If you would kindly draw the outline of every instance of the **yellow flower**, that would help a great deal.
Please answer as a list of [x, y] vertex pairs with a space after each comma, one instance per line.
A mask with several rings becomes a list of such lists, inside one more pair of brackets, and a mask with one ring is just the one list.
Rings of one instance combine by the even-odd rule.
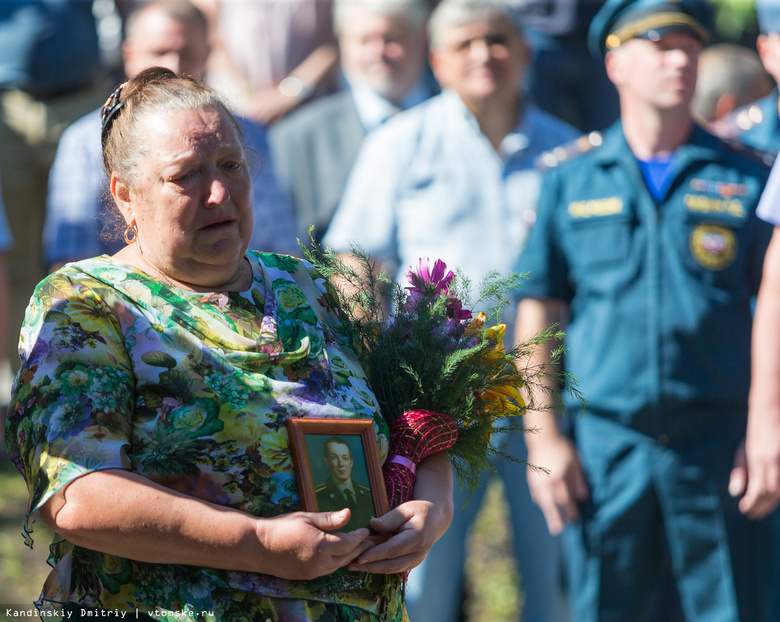
[[338, 354], [330, 350], [329, 355], [329, 360], [334, 378], [338, 384], [342, 385], [348, 382], [349, 377], [352, 375], [352, 371], [345, 360]]
[[503, 353], [503, 340], [506, 330], [506, 324], [500, 324], [492, 326], [487, 329], [486, 334], [489, 339], [494, 340], [501, 343], [501, 350]]
[[146, 285], [136, 281], [131, 281], [125, 285], [125, 289], [129, 295], [143, 302], [151, 302], [152, 298], [152, 293]]
[[[389, 453], [389, 441], [387, 436], [383, 434], [377, 432], [376, 437], [377, 444], [380, 461], [383, 464], [387, 457]], [[378, 427], [375, 422], [375, 431], [377, 431]]]
[[473, 318], [469, 325], [464, 333], [466, 337], [471, 337], [476, 335], [484, 326], [486, 320], [486, 316], [482, 311]]
[[263, 462], [275, 470], [280, 471], [290, 466], [290, 456], [289, 439], [286, 428], [282, 427], [277, 430], [268, 430], [263, 438], [263, 442], [259, 445], [258, 449], [263, 460]]
[[111, 555], [106, 554], [104, 557], [104, 570], [109, 574], [115, 574], [121, 570], [121, 558]]
[[78, 322], [84, 330], [90, 331], [99, 330], [103, 324], [107, 315], [105, 309], [96, 299], [95, 295], [84, 294], [83, 300], [69, 303], [69, 314], [73, 322]]
[[354, 395], [358, 398], [358, 400], [368, 407], [372, 409], [378, 408], [375, 398], [365, 379], [353, 377], [348, 380], [350, 385], [354, 391]]
[[175, 428], [180, 429], [185, 429], [194, 430], [203, 425], [207, 417], [207, 415], [202, 408], [196, 405], [192, 407], [188, 405], [175, 409], [171, 413], [171, 417]]
[[284, 283], [276, 286], [275, 290], [278, 306], [289, 312], [297, 308], [307, 305], [307, 300], [299, 288], [293, 284]]
[[465, 337], [475, 337], [480, 331], [485, 330], [484, 335], [490, 340], [494, 342], [494, 345], [488, 353], [488, 359], [492, 362], [504, 357], [505, 355], [503, 340], [506, 330], [506, 324], [500, 324], [491, 326], [486, 329], [484, 328], [486, 317], [484, 313], [480, 312], [474, 317], [464, 333]]
[[219, 418], [224, 423], [224, 429], [213, 437], [219, 442], [227, 441], [233, 439], [240, 443], [252, 444], [258, 442], [267, 432], [266, 426], [260, 421], [259, 417], [249, 410], [235, 410], [229, 405], [223, 405], [219, 414]]
[[485, 391], [482, 393], [482, 399], [489, 400], [496, 400], [500, 411], [504, 413], [510, 413], [525, 410], [525, 403], [518, 387], [513, 384], [506, 383]]
[[505, 356], [505, 352], [503, 339], [506, 329], [506, 325], [502, 324], [489, 327], [486, 331], [486, 337], [495, 343], [486, 354], [487, 357], [490, 362], [494, 362], [503, 359]]

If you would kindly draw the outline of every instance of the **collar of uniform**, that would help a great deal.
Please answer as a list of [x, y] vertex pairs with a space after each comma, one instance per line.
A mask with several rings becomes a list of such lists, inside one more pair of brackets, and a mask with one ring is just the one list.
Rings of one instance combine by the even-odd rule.
[[623, 132], [621, 120], [620, 119], [602, 133], [602, 143], [594, 152], [593, 158], [604, 166], [619, 163], [624, 160], [626, 153], [631, 151], [628, 145]]
[[336, 484], [336, 485], [341, 494], [345, 496], [346, 491], [350, 491], [355, 498], [356, 498], [356, 491], [354, 487], [352, 482], [347, 486], [342, 486], [338, 484]]
[[[722, 156], [721, 152], [717, 147], [717, 139], [694, 123], [694, 128], [688, 141], [676, 150], [675, 168], [679, 170], [690, 162], [700, 160], [720, 160]], [[626, 140], [621, 121], [617, 121], [614, 125], [604, 132], [602, 145], [595, 153], [594, 157], [604, 165], [616, 164], [624, 160], [626, 153], [631, 153], [631, 149]]]
[[679, 165], [682, 167], [693, 161], [725, 161], [725, 154], [722, 148], [720, 140], [695, 123], [691, 137], [688, 142], [679, 149], [680, 157]]

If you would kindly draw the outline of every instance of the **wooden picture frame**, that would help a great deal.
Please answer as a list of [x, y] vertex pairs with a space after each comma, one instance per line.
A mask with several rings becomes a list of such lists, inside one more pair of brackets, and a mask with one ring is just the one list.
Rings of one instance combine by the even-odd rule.
[[[360, 527], [370, 528], [370, 516], [378, 517], [390, 511], [383, 478], [373, 420], [291, 418], [286, 421], [295, 474], [303, 511], [315, 512], [340, 510], [351, 505], [352, 514], [346, 526], [338, 531], [351, 531]], [[349, 491], [344, 491], [346, 478]], [[345, 500], [349, 494], [350, 501]]]

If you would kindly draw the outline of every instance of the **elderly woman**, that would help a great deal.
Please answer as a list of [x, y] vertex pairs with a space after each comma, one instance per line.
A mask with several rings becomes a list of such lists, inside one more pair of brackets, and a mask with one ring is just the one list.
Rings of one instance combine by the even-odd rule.
[[9, 453], [26, 479], [30, 493], [29, 517], [36, 511], [57, 534], [52, 549], [54, 565], [38, 604], [43, 611], [63, 606], [92, 615], [139, 610], [147, 619], [248, 620], [399, 620], [405, 618], [398, 574], [417, 565], [446, 528], [452, 513], [450, 466], [445, 455], [437, 453], [420, 465], [414, 499], [373, 520], [372, 528], [391, 537], [376, 545], [365, 528], [336, 533], [349, 519], [349, 510], [319, 513], [301, 512], [284, 422], [291, 417], [373, 418], [383, 454], [387, 447], [387, 431], [326, 292], [324, 280], [300, 259], [246, 251], [253, 228], [249, 168], [238, 125], [214, 92], [197, 82], [154, 67], [117, 89], [104, 108], [103, 151], [112, 196], [124, 223], [126, 246], [119, 253], [67, 265], [40, 283], [29, 306], [21, 341], [22, 368], [16, 380], [6, 430]]

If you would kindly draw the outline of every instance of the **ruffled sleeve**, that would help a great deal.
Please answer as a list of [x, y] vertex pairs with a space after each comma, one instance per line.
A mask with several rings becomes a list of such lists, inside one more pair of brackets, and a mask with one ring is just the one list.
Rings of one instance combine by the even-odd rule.
[[111, 468], [130, 469], [128, 451], [130, 444], [134, 380], [119, 321], [99, 292], [99, 283], [83, 278], [76, 284], [62, 271], [49, 277], [39, 285], [27, 310], [20, 343], [22, 365], [14, 384], [6, 423], [5, 440], [8, 454], [26, 480], [30, 496], [25, 534], [29, 545], [30, 516], [60, 489], [77, 478], [92, 471]]

